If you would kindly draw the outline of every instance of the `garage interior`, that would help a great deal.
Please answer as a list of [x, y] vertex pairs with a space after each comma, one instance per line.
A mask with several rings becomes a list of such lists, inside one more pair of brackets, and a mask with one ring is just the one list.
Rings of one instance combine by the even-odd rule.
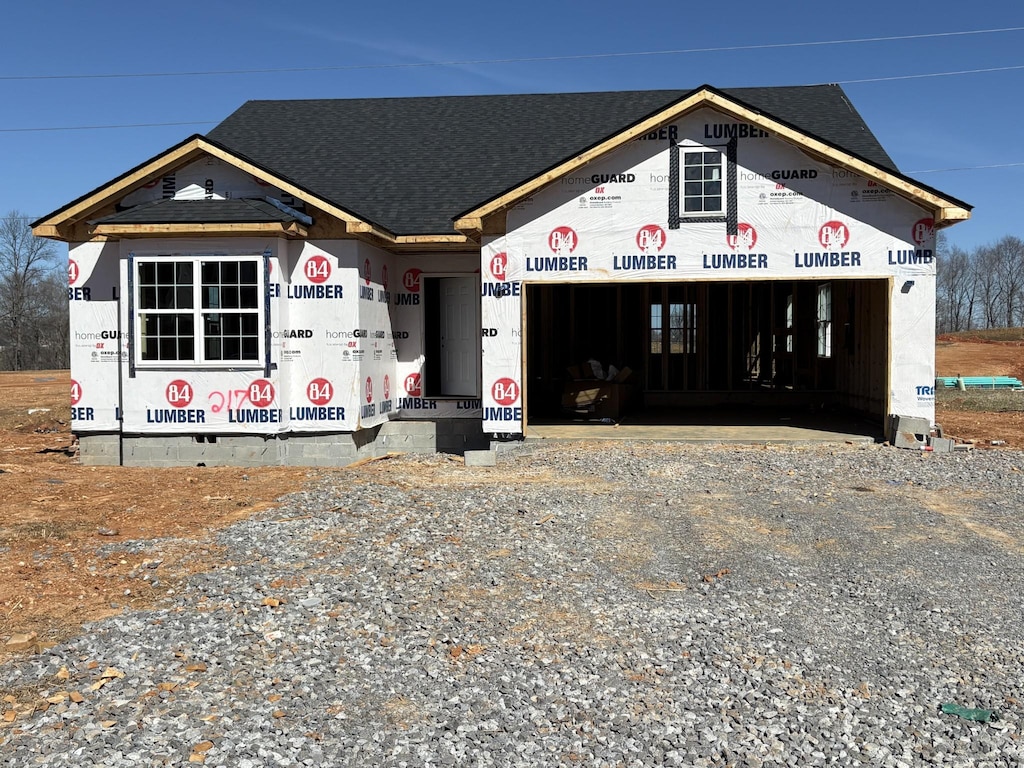
[[[526, 423], [533, 426], [602, 424], [659, 426], [802, 425], [808, 429], [881, 435], [887, 407], [889, 356], [888, 342], [890, 281], [886, 279], [839, 279], [827, 281], [771, 280], [767, 281], [582, 284], [526, 284], [524, 305]], [[605, 379], [612, 365], [619, 370], [619, 382], [605, 386], [595, 379], [590, 360], [596, 360]]]

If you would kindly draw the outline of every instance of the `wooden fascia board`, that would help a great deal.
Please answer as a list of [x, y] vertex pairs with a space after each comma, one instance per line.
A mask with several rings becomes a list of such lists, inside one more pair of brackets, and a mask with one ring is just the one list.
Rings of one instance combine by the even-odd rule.
[[274, 175], [201, 137], [197, 137], [153, 159], [134, 171], [97, 190], [72, 206], [38, 222], [33, 231], [37, 236], [65, 239], [62, 229], [87, 217], [106, 204], [129, 193], [132, 189], [156, 179], [204, 154], [217, 158], [271, 185], [283, 190], [344, 222], [348, 232], [367, 235], [387, 243], [395, 243], [394, 235], [359, 218], [289, 182]]
[[400, 235], [395, 238], [395, 244], [464, 244], [470, 242], [470, 238], [463, 234], [456, 235]]
[[59, 236], [59, 234], [42, 234], [43, 232], [56, 233], [62, 225], [80, 220], [112, 199], [126, 194], [134, 188], [166, 175], [169, 169], [183, 165], [202, 154], [201, 139], [197, 138], [154, 158], [133, 172], [98, 189], [72, 206], [61, 210], [47, 218], [38, 222], [34, 230], [37, 236]]
[[182, 237], [195, 236], [283, 235], [297, 237], [305, 237], [307, 232], [305, 225], [298, 222], [257, 222], [255, 223], [219, 223], [157, 224], [96, 224], [91, 230], [94, 235], [117, 237], [143, 237], [166, 236]]
[[34, 236], [43, 238], [62, 239], [62, 236], [56, 225], [48, 224], [40, 224], [32, 229]]
[[226, 150], [200, 139], [203, 149], [211, 155], [240, 169], [251, 175], [304, 201], [344, 222], [349, 233], [368, 235], [387, 242], [395, 242], [395, 235], [359, 218], [327, 201], [313, 195], [299, 186], [276, 176]]
[[969, 219], [971, 214], [970, 211], [961, 207], [941, 208], [941, 212], [937, 212], [935, 218], [935, 226], [940, 228], [949, 226], [960, 221], [964, 221]]
[[464, 217], [457, 219], [454, 225], [456, 230], [469, 234], [478, 234], [483, 231], [484, 223], [484, 216], [472, 216], [470, 217]]
[[741, 105], [722, 95], [712, 92], [704, 92], [705, 101], [719, 111], [755, 125], [829, 162], [854, 171], [861, 175], [876, 181], [913, 202], [933, 210], [936, 227], [970, 218], [970, 211], [950, 200], [924, 189], [910, 181], [768, 117]]
[[648, 133], [666, 121], [699, 107], [707, 94], [702, 91], [690, 95], [644, 120], [567, 160], [500, 196], [468, 212], [455, 221], [455, 228], [460, 231], [478, 231], [486, 217], [513, 204], [535, 192], [555, 180], [564, 176], [638, 137]]
[[479, 244], [471, 242], [454, 242], [442, 243], [434, 241], [417, 243], [411, 242], [399, 242], [386, 249], [392, 254], [414, 254], [419, 255], [445, 253], [479, 253]]
[[897, 193], [933, 211], [936, 226], [944, 226], [970, 217], [970, 211], [955, 202], [920, 187], [912, 182], [735, 102], [723, 95], [707, 89], [702, 89], [639, 123], [496, 198], [470, 211], [455, 221], [455, 229], [465, 233], [480, 233], [487, 217], [514, 204], [555, 180], [673, 119], [704, 106], [710, 106], [723, 113], [756, 125], [824, 159], [875, 180]]

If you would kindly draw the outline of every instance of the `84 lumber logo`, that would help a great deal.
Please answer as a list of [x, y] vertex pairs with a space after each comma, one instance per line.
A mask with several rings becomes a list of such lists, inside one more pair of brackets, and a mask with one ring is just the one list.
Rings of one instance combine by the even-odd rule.
[[521, 392], [519, 384], [510, 378], [504, 377], [495, 381], [492, 386], [491, 393], [493, 399], [499, 407], [485, 407], [483, 415], [483, 421], [522, 422], [522, 407], [513, 405], [519, 401]]

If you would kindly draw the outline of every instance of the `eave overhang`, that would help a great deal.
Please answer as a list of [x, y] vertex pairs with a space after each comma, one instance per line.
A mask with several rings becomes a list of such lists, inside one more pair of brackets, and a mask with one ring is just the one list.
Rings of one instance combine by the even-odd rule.
[[191, 223], [187, 224], [175, 223], [145, 224], [95, 224], [90, 226], [93, 235], [111, 239], [120, 239], [154, 237], [181, 237], [198, 236], [202, 237], [225, 236], [280, 236], [290, 238], [305, 238], [308, 234], [308, 228], [300, 222], [281, 223], [277, 222], [233, 222], [231, 223]]
[[[396, 251], [447, 250], [478, 247], [482, 235], [505, 232], [505, 211], [544, 187], [602, 157], [633, 140], [698, 109], [708, 107], [737, 120], [749, 123], [793, 144], [818, 160], [855, 172], [930, 211], [938, 229], [969, 218], [972, 207], [897, 172], [849, 152], [708, 86], [702, 86], [681, 99], [453, 218], [455, 233], [397, 234], [376, 223], [372, 222], [210, 139], [196, 134], [32, 224], [34, 235], [70, 242], [135, 237], [273, 234], [289, 237], [323, 236], [350, 237]], [[302, 222], [233, 224], [113, 224], [96, 221], [115, 210], [115, 204], [136, 188], [155, 181], [204, 155], [219, 159], [304, 202], [317, 223], [307, 228]]]
[[305, 203], [316, 211], [332, 217], [340, 226], [331, 227], [334, 233], [359, 239], [384, 247], [408, 248], [434, 244], [447, 248], [468, 243], [470, 239], [461, 234], [425, 235], [398, 235], [349, 211], [301, 186], [202, 136], [195, 135], [31, 224], [36, 236], [71, 242], [120, 237], [197, 236], [226, 236], [279, 234], [290, 237], [305, 237], [309, 230], [301, 223], [269, 224], [262, 222], [247, 224], [112, 224], [93, 221], [103, 214], [112, 212], [114, 204], [136, 188], [155, 181], [202, 156], [211, 156], [248, 173], [260, 181], [284, 191]]
[[896, 172], [882, 167], [760, 111], [709, 86], [705, 85], [670, 105], [497, 196], [455, 217], [454, 227], [474, 240], [496, 228], [489, 221], [548, 185], [623, 146], [627, 143], [685, 115], [701, 108], [709, 107], [726, 116], [755, 125], [772, 134], [797, 146], [808, 154], [825, 162], [857, 173], [885, 187], [932, 212], [936, 229], [970, 218], [971, 206]]

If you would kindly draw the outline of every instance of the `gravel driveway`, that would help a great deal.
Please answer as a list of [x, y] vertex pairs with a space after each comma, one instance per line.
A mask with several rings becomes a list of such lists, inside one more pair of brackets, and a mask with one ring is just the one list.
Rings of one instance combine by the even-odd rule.
[[[502, 454], [496, 468], [469, 468], [448, 456], [396, 457], [337, 472], [273, 509], [218, 534], [225, 565], [193, 579], [160, 610], [125, 614], [94, 625], [72, 642], [0, 668], [0, 688], [53, 697], [49, 708], [0, 727], [0, 765], [23, 766], [389, 766], [770, 766], [1009, 766], [1023, 763], [1024, 631], [1021, 596], [1024, 592], [1024, 455], [1009, 450], [935, 455], [879, 447], [757, 447], [573, 443], [529, 445]], [[944, 702], [997, 711], [998, 718], [984, 724], [939, 711]]]

